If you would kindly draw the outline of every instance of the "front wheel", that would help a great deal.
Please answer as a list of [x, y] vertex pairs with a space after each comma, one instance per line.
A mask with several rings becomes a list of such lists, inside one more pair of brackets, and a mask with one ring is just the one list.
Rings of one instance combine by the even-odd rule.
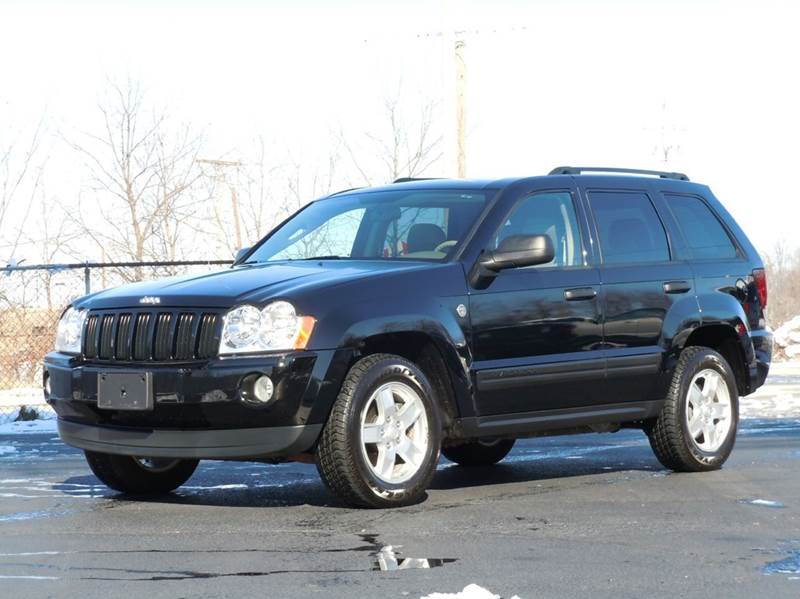
[[93, 473], [107, 486], [119, 492], [131, 495], [151, 495], [168, 493], [185, 483], [193, 474], [198, 464], [198, 460], [135, 457], [86, 451], [85, 457]]
[[334, 493], [352, 505], [363, 507], [392, 507], [414, 503], [422, 499], [434, 474], [440, 451], [441, 427], [430, 383], [417, 366], [401, 357], [387, 354], [375, 354], [358, 361], [349, 372], [322, 433], [318, 446], [316, 463], [322, 479]]
[[668, 394], [660, 415], [648, 433], [651, 446], [656, 456], [664, 466], [676, 471], [695, 472], [719, 469], [728, 458], [734, 446], [738, 424], [738, 393], [735, 378], [731, 367], [722, 355], [708, 348], [698, 346], [685, 349], [681, 354], [675, 369]]
[[514, 446], [515, 439], [481, 438], [455, 446], [442, 448], [442, 453], [447, 459], [461, 466], [469, 467], [488, 466], [495, 464], [504, 459]]

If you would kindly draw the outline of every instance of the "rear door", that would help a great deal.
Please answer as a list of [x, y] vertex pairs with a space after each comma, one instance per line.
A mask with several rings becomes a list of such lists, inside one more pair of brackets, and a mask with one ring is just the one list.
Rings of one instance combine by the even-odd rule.
[[696, 307], [693, 273], [690, 265], [683, 255], [682, 241], [674, 239], [667, 232], [674, 228], [665, 226], [665, 209], [655, 209], [661, 200], [646, 183], [641, 187], [609, 188], [587, 186], [584, 190], [598, 242], [601, 262], [600, 271], [603, 293], [602, 301], [605, 318], [603, 330], [607, 372], [605, 388], [605, 403], [655, 400], [662, 390], [663, 360], [672, 340], [664, 337], [665, 320], [670, 318], [670, 311], [676, 302], [689, 301]]
[[505, 213], [488, 242], [488, 249], [493, 249], [507, 236], [519, 234], [548, 234], [553, 242], [556, 258], [548, 264], [502, 271], [486, 290], [472, 290], [470, 304], [477, 391], [477, 415], [523, 414], [538, 411], [592, 405], [600, 397], [605, 368], [602, 352], [602, 320], [599, 271], [589, 261], [586, 244], [588, 225], [573, 188], [528, 190], [503, 209]]

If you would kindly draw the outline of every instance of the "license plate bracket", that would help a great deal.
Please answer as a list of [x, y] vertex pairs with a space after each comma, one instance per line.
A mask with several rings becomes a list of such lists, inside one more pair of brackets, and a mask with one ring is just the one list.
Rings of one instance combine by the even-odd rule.
[[102, 372], [98, 374], [97, 387], [97, 405], [99, 409], [141, 411], [152, 410], [154, 406], [152, 376], [152, 372]]

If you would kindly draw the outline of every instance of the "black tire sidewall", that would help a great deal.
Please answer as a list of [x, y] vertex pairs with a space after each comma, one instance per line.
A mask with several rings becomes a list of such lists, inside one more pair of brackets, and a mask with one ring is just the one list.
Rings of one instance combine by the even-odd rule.
[[[715, 467], [721, 465], [731, 453], [735, 444], [739, 421], [738, 392], [735, 377], [730, 366], [722, 356], [712, 350], [696, 354], [686, 365], [681, 374], [677, 411], [680, 422], [680, 426], [686, 449], [697, 463], [709, 467]], [[731, 401], [731, 413], [732, 423], [725, 442], [714, 452], [708, 452], [701, 449], [697, 446], [688, 430], [687, 415], [688, 404], [687, 397], [693, 377], [701, 371], [711, 369], [722, 375], [727, 385]]]
[[510, 453], [515, 443], [514, 439], [497, 438], [490, 441], [478, 438], [455, 446], [442, 448], [442, 453], [448, 460], [462, 466], [488, 466], [496, 464], [501, 461]]
[[[413, 496], [425, 490], [430, 482], [439, 458], [441, 430], [438, 412], [434, 403], [432, 388], [423, 373], [416, 367], [405, 360], [387, 357], [371, 367], [357, 384], [350, 403], [350, 409], [347, 416], [348, 443], [352, 449], [354, 461], [358, 473], [372, 494], [382, 500], [390, 502], [394, 499], [401, 499], [406, 496]], [[361, 413], [373, 392], [382, 385], [393, 381], [403, 383], [413, 388], [422, 399], [428, 421], [428, 441], [426, 453], [422, 466], [411, 478], [402, 483], [392, 484], [378, 478], [371, 470], [366, 462], [361, 449]]]
[[172, 468], [162, 471], [150, 471], [140, 465], [133, 456], [108, 454], [86, 451], [85, 456], [92, 471], [102, 482], [111, 488], [125, 494], [132, 495], [156, 495], [170, 492], [182, 485], [192, 476], [198, 464], [198, 460], [186, 459], [179, 459]]

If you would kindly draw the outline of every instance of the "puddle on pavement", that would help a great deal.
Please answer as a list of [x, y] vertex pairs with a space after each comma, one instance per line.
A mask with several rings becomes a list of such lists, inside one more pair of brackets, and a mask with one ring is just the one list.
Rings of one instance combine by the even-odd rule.
[[391, 571], [413, 569], [426, 569], [444, 566], [447, 564], [456, 562], [457, 558], [423, 558], [403, 557], [400, 551], [391, 546], [383, 546], [375, 555], [375, 560], [373, 570], [378, 571]]
[[385, 545], [379, 542], [377, 534], [362, 533], [358, 535], [365, 544], [357, 550], [372, 552], [373, 559], [372, 571], [392, 571], [412, 569], [426, 569], [438, 567], [459, 561], [455, 558], [426, 558], [404, 557], [400, 550], [402, 546]]
[[737, 502], [743, 504], [756, 506], [760, 507], [777, 508], [786, 508], [785, 504], [779, 501], [774, 500], [760, 499], [742, 499]]
[[767, 575], [774, 574], [779, 574], [790, 575], [789, 578], [793, 580], [800, 580], [800, 541], [790, 541], [786, 543], [791, 547], [781, 550], [786, 556], [785, 558], [773, 561], [768, 563], [762, 567], [762, 572]]

